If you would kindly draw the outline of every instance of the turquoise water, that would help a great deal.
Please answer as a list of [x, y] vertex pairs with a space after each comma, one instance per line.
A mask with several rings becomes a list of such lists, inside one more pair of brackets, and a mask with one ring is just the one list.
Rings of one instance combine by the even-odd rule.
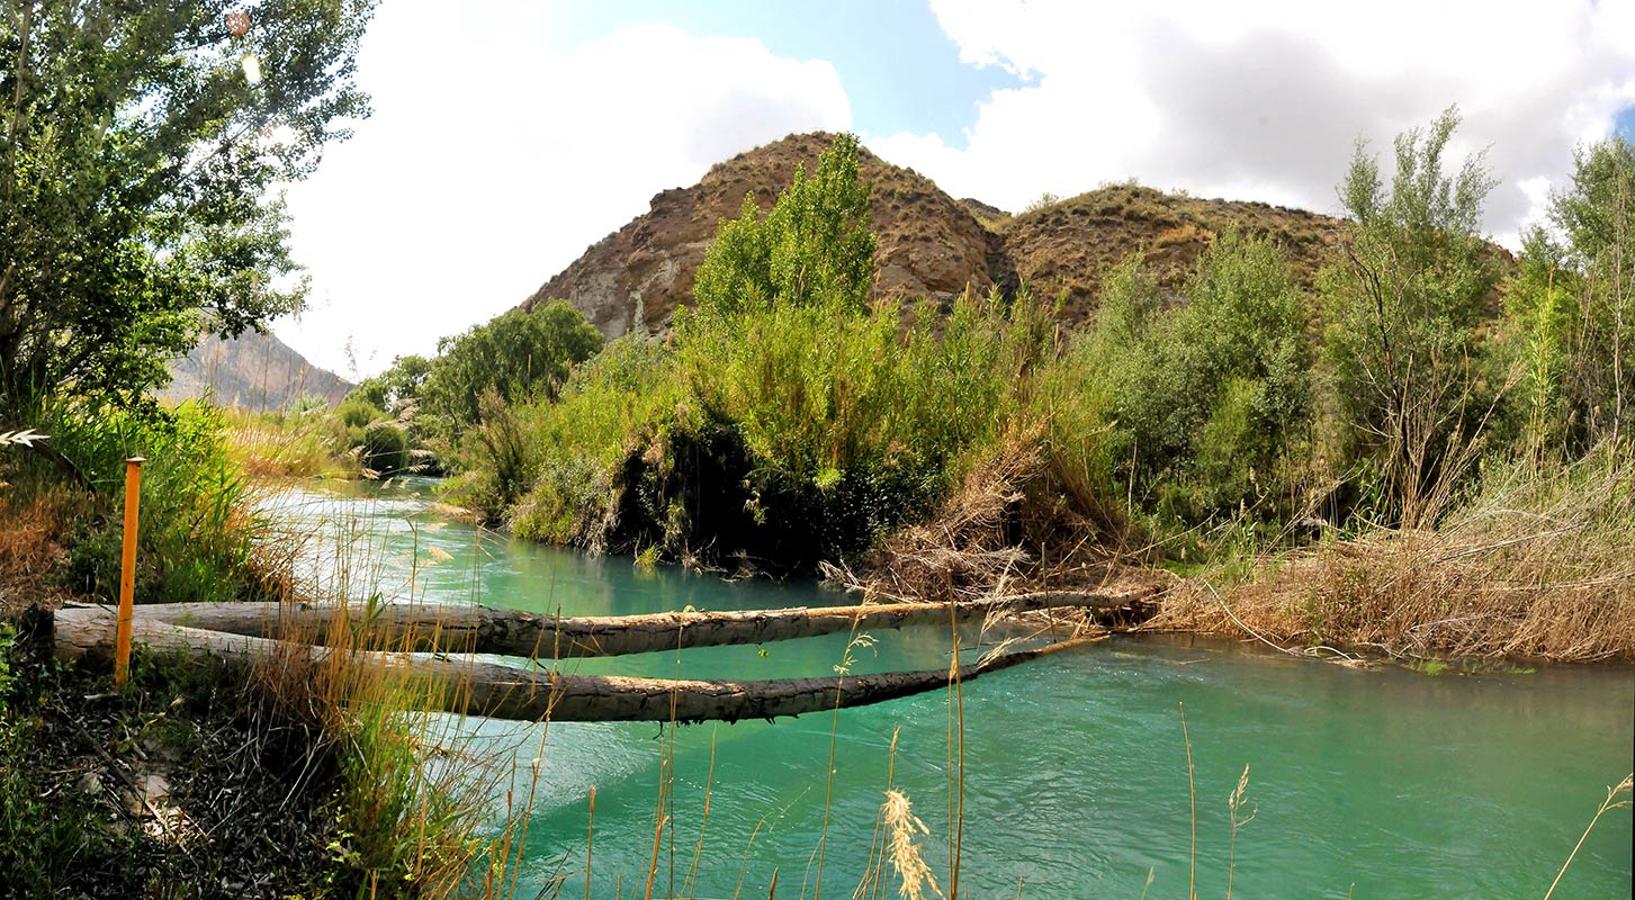
[[[1237, 831], [1233, 891], [1240, 897], [1541, 897], [1606, 793], [1635, 763], [1635, 670], [1625, 667], [1552, 667], [1529, 673], [1426, 676], [1395, 668], [1359, 670], [1269, 654], [1239, 643], [1189, 638], [1117, 639], [987, 676], [964, 689], [964, 822], [960, 888], [969, 896], [1105, 897], [1161, 897], [1186, 897], [1192, 858], [1187, 761], [1178, 704], [1184, 703], [1195, 771], [1199, 896], [1224, 897], [1232, 832], [1225, 799], [1249, 765], [1248, 822]], [[779, 897], [815, 896], [823, 823], [823, 896], [850, 897], [866, 871], [894, 733], [898, 734], [893, 779], [930, 831], [920, 838], [925, 860], [946, 890], [950, 827], [949, 702], [941, 691], [859, 709], [787, 720], [665, 729], [651, 724], [468, 723], [490, 745], [515, 751], [523, 781], [537, 753], [540, 770], [519, 897], [562, 883], [562, 897], [583, 897], [589, 789], [597, 786], [591, 896], [641, 895], [653, 857], [655, 814], [665, 753], [674, 753], [670, 822], [660, 843], [653, 896], [765, 897], [775, 871]], [[578, 614], [769, 607], [846, 601], [809, 583], [730, 582], [667, 568], [644, 574], [626, 558], [594, 559], [485, 532], [451, 521], [430, 503], [424, 481], [330, 491], [294, 490], [277, 503], [293, 531], [311, 535], [312, 570], [329, 579], [350, 570], [353, 590]], [[829, 674], [846, 654], [846, 636], [572, 663], [570, 671], [748, 679]], [[1631, 814], [1627, 807], [1602, 817], [1555, 896], [1628, 897], [1631, 893]], [[946, 630], [927, 628], [875, 634], [874, 647], [853, 647], [853, 672], [944, 667], [950, 643]], [[696, 879], [688, 881], [704, 822]], [[708, 823], [703, 816], [706, 780], [711, 780]], [[825, 781], [833, 739], [833, 790]]]

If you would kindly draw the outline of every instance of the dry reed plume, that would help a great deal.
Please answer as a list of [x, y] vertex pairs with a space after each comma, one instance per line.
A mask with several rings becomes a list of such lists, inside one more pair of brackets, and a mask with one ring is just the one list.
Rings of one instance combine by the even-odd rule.
[[943, 896], [931, 870], [922, 857], [917, 838], [930, 833], [926, 825], [913, 813], [910, 799], [899, 790], [886, 790], [881, 810], [888, 836], [889, 857], [900, 879], [899, 896], [913, 900], [922, 900], [927, 890], [937, 897]]

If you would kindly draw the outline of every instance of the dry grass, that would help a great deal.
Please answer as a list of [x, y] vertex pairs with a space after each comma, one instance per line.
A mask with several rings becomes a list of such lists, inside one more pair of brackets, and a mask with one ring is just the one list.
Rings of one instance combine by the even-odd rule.
[[67, 594], [58, 582], [67, 558], [65, 543], [70, 522], [89, 502], [84, 493], [68, 486], [60, 485], [21, 491], [0, 480], [0, 619], [11, 619], [30, 606], [55, 607]]
[[939, 899], [943, 895], [930, 868], [923, 860], [919, 844], [919, 837], [929, 834], [929, 828], [913, 813], [910, 799], [900, 791], [892, 789], [886, 791], [881, 814], [887, 836], [888, 857], [900, 881], [899, 896], [913, 900], [922, 900], [928, 890]]
[[363, 470], [356, 455], [338, 448], [323, 414], [272, 413], [268, 414], [228, 410], [223, 412], [229, 424], [226, 434], [230, 456], [249, 476], [261, 478], [313, 477], [357, 478]]
[[[515, 748], [472, 743], [466, 718], [424, 711], [450, 707], [447, 686], [389, 661], [407, 646], [379, 646], [363, 641], [369, 609], [356, 605], [353, 614], [334, 617], [327, 634], [278, 642], [279, 651], [257, 661], [250, 684], [259, 702], [279, 720], [303, 726], [311, 736], [310, 757], [339, 767], [342, 839], [330, 848], [337, 862], [358, 874], [362, 895], [466, 896], [503, 897], [513, 894], [534, 783], [516, 784], [518, 777], [537, 779], [538, 768], [520, 771], [510, 763]], [[323, 642], [324, 650], [313, 651], [311, 642]]]
[[1048, 464], [1040, 432], [1031, 430], [1005, 436], [991, 453], [970, 466], [955, 489], [927, 521], [900, 529], [869, 555], [861, 573], [824, 565], [824, 575], [831, 581], [872, 596], [911, 601], [938, 602], [983, 599], [1007, 592], [1106, 582], [1115, 566], [1095, 528], [1062, 506], [1063, 501], [1043, 488]]
[[1170, 593], [1153, 628], [1244, 634], [1247, 630], [1280, 644], [1351, 645], [1402, 657], [1517, 657], [1567, 661], [1635, 658], [1635, 455], [1627, 447], [1603, 449], [1576, 463], [1541, 471], [1520, 465], [1487, 473], [1484, 491], [1445, 517], [1434, 530], [1374, 530], [1359, 537], [1276, 558], [1257, 560], [1247, 580], [1216, 592], [1207, 575], [1186, 581]]

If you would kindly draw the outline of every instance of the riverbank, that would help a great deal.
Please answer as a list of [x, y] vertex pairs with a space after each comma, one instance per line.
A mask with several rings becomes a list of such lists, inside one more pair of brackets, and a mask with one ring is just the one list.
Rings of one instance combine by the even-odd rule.
[[[1447, 829], [1470, 829], [1454, 809], [1501, 803], [1509, 815], [1485, 821], [1553, 821], [1521, 835], [1483, 831], [1459, 851], [1486, 859], [1477, 882], [1501, 894], [1548, 883], [1593, 808], [1600, 782], [1618, 777], [1632, 683], [1627, 669], [1489, 667], [1471, 678], [1425, 678], [1425, 668], [1342, 675], [1241, 642], [1157, 635], [1099, 645], [1094, 650], [972, 684], [964, 691], [966, 823], [964, 890], [1048, 895], [1079, 890], [1088, 871], [1102, 884], [1139, 892], [1150, 868], [1159, 885], [1186, 884], [1186, 762], [1173, 701], [1185, 700], [1197, 762], [1196, 790], [1223, 797], [1248, 761], [1255, 770], [1249, 801], [1263, 811], [1242, 837], [1236, 872], [1240, 891], [1274, 893], [1334, 883], [1434, 893], [1471, 885], [1471, 868], [1439, 866]], [[549, 887], [565, 856], [577, 859], [594, 829], [593, 885], [642, 882], [652, 862], [654, 791], [670, 811], [662, 845], [676, 844], [678, 863], [661, 852], [657, 878], [729, 894], [740, 878], [758, 891], [778, 869], [785, 884], [820, 841], [828, 845], [830, 884], [896, 877], [861, 858], [884, 784], [910, 798], [932, 833], [919, 841], [928, 866], [945, 873], [956, 820], [942, 804], [949, 709], [940, 691], [877, 708], [779, 723], [681, 729], [655, 743], [651, 727], [615, 724], [459, 722], [430, 743], [488, 759], [498, 780], [539, 778], [526, 839], [514, 841], [511, 860], [525, 891]], [[627, 557], [587, 557], [480, 529], [442, 515], [431, 482], [412, 480], [285, 488], [270, 531], [315, 535], [303, 563], [321, 566], [316, 582], [425, 600], [482, 601], [564, 616], [794, 606], [825, 598], [810, 580], [726, 582], [671, 567], [644, 569]], [[946, 665], [949, 640], [945, 628], [876, 634], [866, 647], [841, 634], [795, 642], [577, 662], [574, 671], [702, 678], [811, 676], [846, 662], [857, 673]], [[142, 668], [133, 698], [84, 700], [111, 693], [104, 674], [71, 674], [58, 694], [72, 718], [109, 722], [92, 730], [135, 772], [154, 754], [141, 736], [187, 716], [196, 731], [236, 742], [251, 738], [253, 700], [218, 687], [205, 711]], [[300, 875], [345, 882], [357, 872], [353, 829], [340, 826], [344, 782], [320, 766], [307, 775], [308, 829], [274, 835], [306, 849], [309, 870], [222, 856], [202, 844], [184, 845], [200, 869]], [[1357, 784], [1390, 777], [1423, 804], [1349, 801], [1346, 824], [1324, 818], [1334, 791], [1307, 781], [1318, 758]], [[1609, 818], [1576, 865], [1573, 884], [1616, 885], [1628, 877], [1615, 855], [1628, 819]], [[1205, 879], [1222, 878], [1231, 865], [1220, 855], [1231, 824], [1200, 803], [1198, 862]], [[1502, 775], [1492, 751], [1502, 744], [1508, 766], [1527, 766], [1554, 779], [1522, 794], [1492, 797], [1485, 786], [1524, 783]], [[1047, 804], [1069, 840], [1046, 840], [1037, 817], [1004, 812], [1016, 796], [1063, 797]], [[274, 757], [251, 773], [260, 786], [224, 784], [254, 795], [302, 778]], [[1321, 846], [1371, 847], [1367, 853], [1296, 852], [1286, 836], [1311, 834], [1320, 821]], [[57, 742], [61, 755], [40, 770], [83, 773], [90, 758]], [[1310, 741], [1337, 729], [1356, 750], [1338, 762]], [[66, 773], [59, 781], [29, 782], [34, 795], [65, 803]], [[812, 787], [818, 772], [838, 765], [832, 804]], [[180, 855], [141, 871], [191, 878]], [[111, 807], [98, 807], [113, 821], [158, 821]], [[583, 888], [578, 862], [563, 875], [569, 895]], [[1048, 787], [1015, 776], [1031, 771], [1056, 771]], [[1141, 749], [1142, 768], [1119, 761], [1125, 744]], [[285, 699], [310, 695], [286, 679], [278, 690]], [[595, 826], [587, 820], [588, 790], [598, 785]], [[1419, 734], [1407, 760], [1394, 735]], [[840, 745], [835, 761], [826, 758], [831, 729]], [[178, 808], [200, 796], [176, 787]], [[1548, 753], [1554, 764], [1525, 762], [1534, 751]], [[1396, 838], [1383, 842], [1374, 830], [1387, 824]]]
[[[1185, 893], [1190, 865], [1187, 764], [1176, 702], [1185, 703], [1195, 765], [1200, 890], [1221, 893], [1231, 830], [1224, 799], [1250, 763], [1249, 803], [1261, 812], [1237, 837], [1237, 889], [1242, 895], [1343, 894], [1353, 882], [1358, 895], [1542, 895], [1610, 784], [1627, 772], [1635, 681], [1626, 666], [1491, 666], [1475, 676], [1386, 665], [1363, 671], [1286, 657], [1256, 643], [1176, 634], [1116, 638], [1042, 664], [1010, 670], [964, 687], [964, 894], [1015, 896], [1073, 896], [1090, 890], [1136, 897], [1153, 869], [1151, 896]], [[899, 790], [931, 831], [917, 841], [944, 890], [958, 815], [948, 801], [960, 735], [950, 736], [950, 698], [940, 691], [875, 707], [776, 722], [664, 729], [638, 723], [473, 723], [456, 746], [488, 746], [526, 778], [539, 759], [539, 789], [529, 829], [520, 897], [563, 878], [562, 896], [582, 895], [587, 835], [593, 834], [591, 895], [646, 883], [663, 806], [655, 891], [722, 896], [764, 894], [776, 868], [780, 896], [815, 878], [818, 842], [826, 845], [825, 894], [862, 883], [884, 788]], [[292, 530], [313, 533], [324, 520], [359, 535], [382, 564], [370, 589], [572, 617], [698, 609], [720, 611], [848, 602], [806, 578], [733, 580], [672, 566], [638, 567], [629, 556], [590, 556], [447, 520], [435, 510], [435, 485], [413, 479], [400, 483], [323, 484], [287, 497]], [[564, 671], [671, 678], [746, 679], [825, 676], [847, 661], [856, 673], [946, 667], [950, 641], [945, 627], [873, 633], [867, 647], [843, 633], [798, 641], [564, 662]], [[1627, 815], [1605, 816], [1561, 892], [1616, 893], [1627, 883]], [[884, 872], [889, 893], [898, 881], [889, 861]], [[988, 652], [972, 640], [963, 657]]]
[[0, 872], [0, 896], [121, 896], [178, 890], [199, 896], [326, 896], [454, 893], [505, 873], [506, 816], [495, 812], [481, 766], [431, 765], [427, 750], [443, 739], [441, 719], [403, 714], [418, 684], [342, 652], [323, 667], [267, 664], [226, 669], [207, 654], [172, 658], [138, 648], [130, 683], [116, 689], [106, 667], [64, 663], [54, 653], [50, 611], [70, 602], [109, 604], [116, 598], [124, 458], [145, 455], [136, 579], [138, 602], [322, 599], [347, 586], [300, 579], [297, 561], [311, 542], [275, 532], [258, 507], [264, 488], [248, 479], [225, 444], [223, 418], [207, 406], [189, 403], [171, 411], [122, 412], [65, 406], [52, 412], [47, 447], [10, 446], [0, 458]]

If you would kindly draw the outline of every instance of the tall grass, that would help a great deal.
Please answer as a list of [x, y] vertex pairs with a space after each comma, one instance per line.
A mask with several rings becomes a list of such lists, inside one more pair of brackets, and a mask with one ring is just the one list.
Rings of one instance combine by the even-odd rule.
[[[458, 707], [465, 685], [432, 679], [401, 663], [410, 647], [423, 637], [407, 633], [394, 639], [373, 638], [368, 625], [384, 594], [399, 588], [385, 584], [384, 549], [373, 541], [362, 521], [344, 519], [325, 523], [330, 535], [303, 549], [301, 587], [304, 600], [335, 604], [340, 611], [321, 634], [293, 634], [277, 644], [277, 651], [257, 659], [249, 678], [256, 707], [306, 735], [303, 752], [334, 776], [338, 834], [328, 848], [342, 883], [362, 896], [507, 897], [513, 894], [539, 768], [518, 772], [510, 763], [515, 749], [473, 736], [470, 718], [429, 711]], [[416, 602], [417, 572], [410, 571], [401, 601]]]
[[[52, 450], [84, 477], [95, 492], [80, 503], [68, 527], [67, 589], [103, 599], [116, 598], [119, 570], [120, 526], [116, 511], [122, 502], [125, 458], [143, 456], [140, 535], [136, 589], [138, 602], [226, 601], [279, 598], [286, 588], [276, 550], [259, 541], [265, 523], [252, 511], [256, 486], [229, 454], [224, 438], [225, 423], [220, 413], [203, 403], [189, 401], [173, 411], [94, 408], [65, 403], [48, 409], [42, 429], [49, 429]], [[41, 487], [63, 484], [59, 473], [36, 464], [29, 473], [19, 473], [19, 479]]]
[[1433, 530], [1372, 529], [1354, 538], [1262, 559], [1218, 600], [1208, 592], [1207, 579], [1180, 585], [1167, 599], [1156, 626], [1240, 632], [1245, 629], [1285, 643], [1358, 645], [1398, 656], [1509, 656], [1577, 660], [1635, 657], [1635, 562], [1629, 554], [1630, 534], [1635, 532], [1635, 455], [1629, 445], [1608, 442], [1577, 462], [1555, 463], [1542, 469], [1526, 458], [1490, 465], [1480, 485]]
[[307, 407], [284, 412], [260, 413], [236, 409], [222, 410], [226, 426], [226, 439], [231, 458], [248, 474], [260, 478], [301, 477], [353, 478], [362, 475], [361, 455], [351, 451], [344, 429], [327, 407]]

